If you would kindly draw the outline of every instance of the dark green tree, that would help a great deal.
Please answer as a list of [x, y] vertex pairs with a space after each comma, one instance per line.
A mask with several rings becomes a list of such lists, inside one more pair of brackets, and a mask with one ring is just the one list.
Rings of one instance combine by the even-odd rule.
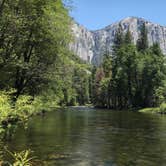
[[119, 23], [118, 28], [115, 33], [114, 42], [113, 51], [113, 55], [117, 56], [116, 55], [116, 51], [124, 44], [124, 38], [123, 29], [121, 23], [120, 25]]
[[141, 27], [140, 32], [140, 36], [137, 42], [137, 47], [138, 51], [146, 51], [144, 50], [148, 49], [149, 45], [148, 41], [148, 37], [147, 34], [148, 36], [148, 31], [146, 27], [146, 25], [144, 22], [143, 25]]
[[131, 34], [129, 26], [128, 29], [125, 35], [124, 39], [124, 43], [127, 44], [132, 44], [132, 35]]
[[68, 10], [64, 6], [63, 2], [60, 0], [55, 1], [53, 0], [26, 0], [24, 1], [11, 0], [7, 1], [3, 1], [1, 5], [1, 12], [2, 10], [0, 20], [1, 20], [0, 29], [0, 65], [2, 78], [1, 81], [1, 88], [16, 88], [16, 94], [15, 92], [16, 99], [21, 93], [26, 93], [34, 95], [40, 92], [40, 90], [48, 81], [47, 77], [48, 75], [49, 68], [53, 67], [57, 63], [59, 63], [59, 59], [67, 55], [67, 46], [70, 40], [70, 18], [68, 14]]
[[160, 103], [165, 99], [165, 94], [164, 92], [166, 79], [165, 75], [166, 75], [165, 59], [163, 55], [159, 45], [155, 43], [149, 48], [143, 49], [145, 50], [138, 51], [136, 46], [132, 43], [132, 39], [130, 31], [128, 30], [124, 37], [124, 42], [116, 47], [116, 51], [114, 50], [114, 54], [113, 58], [107, 55], [105, 55], [103, 59], [102, 68], [101, 67], [97, 69], [95, 83], [96, 90], [94, 94], [96, 97], [95, 104], [96, 106], [112, 108], [121, 109], [128, 108], [147, 107], [151, 107], [156, 106]]
[[105, 75], [105, 77], [110, 78], [112, 74], [112, 58], [110, 54], [109, 53], [105, 53], [103, 56], [103, 60], [102, 65]]

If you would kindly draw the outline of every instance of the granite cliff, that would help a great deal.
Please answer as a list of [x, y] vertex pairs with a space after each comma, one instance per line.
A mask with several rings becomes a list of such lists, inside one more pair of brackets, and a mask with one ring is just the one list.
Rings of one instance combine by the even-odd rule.
[[102, 60], [102, 56], [105, 50], [107, 50], [111, 51], [116, 31], [120, 23], [122, 27], [124, 32], [125, 33], [129, 27], [130, 30], [133, 38], [133, 42], [136, 43], [140, 33], [140, 29], [143, 23], [145, 23], [148, 30], [148, 35], [149, 45], [151, 45], [156, 42], [159, 43], [162, 50], [165, 55], [166, 53], [166, 27], [147, 21], [145, 19], [134, 17], [129, 17], [110, 25], [102, 29], [94, 31], [91, 31], [80, 25], [74, 22], [73, 21], [72, 29], [74, 36], [75, 40], [74, 41], [71, 45], [70, 47], [74, 52], [76, 54], [82, 59], [96, 65], [100, 64]]

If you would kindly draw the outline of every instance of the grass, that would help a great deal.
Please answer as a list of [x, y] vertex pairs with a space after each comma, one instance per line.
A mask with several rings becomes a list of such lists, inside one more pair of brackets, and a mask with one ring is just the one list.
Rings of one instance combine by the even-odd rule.
[[44, 164], [40, 161], [38, 161], [36, 157], [32, 157], [32, 151], [30, 150], [26, 150], [19, 152], [13, 152], [9, 151], [5, 146], [4, 149], [10, 156], [11, 157], [10, 161], [11, 162], [7, 161], [0, 160], [0, 165], [9, 166], [31, 166], [42, 165]]
[[139, 110], [139, 112], [148, 113], [155, 113], [162, 114], [166, 114], [166, 103], [162, 103], [159, 107], [151, 108], [146, 108]]
[[13, 153], [8, 151], [8, 152], [12, 157], [14, 161], [12, 164], [9, 165], [13, 166], [33, 166], [33, 163], [34, 157], [29, 156], [31, 155], [31, 151], [29, 150], [24, 150], [26, 151], [17, 152]]
[[159, 109], [160, 108], [142, 108], [144, 109], [140, 109], [139, 112], [148, 113], [158, 113]]

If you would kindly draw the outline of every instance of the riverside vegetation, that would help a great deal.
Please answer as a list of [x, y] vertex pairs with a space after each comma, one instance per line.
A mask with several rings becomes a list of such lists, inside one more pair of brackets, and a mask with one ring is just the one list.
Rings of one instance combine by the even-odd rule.
[[47, 110], [50, 108], [58, 106], [84, 104], [89, 102], [89, 83], [90, 73], [89, 75], [90, 66], [83, 62], [69, 51], [68, 47], [69, 43], [73, 40], [70, 32], [71, 20], [68, 13], [68, 7], [64, 5], [61, 0], [53, 1], [55, 0], [26, 0], [22, 1], [16, 0], [8, 0], [10, 1], [3, 0], [0, 4], [0, 77], [0, 109], [1, 133], [2, 133], [13, 124], [20, 120], [23, 121], [33, 114]]
[[25, 123], [31, 115], [42, 113], [58, 106], [83, 105], [90, 103], [97, 107], [103, 107], [117, 109], [139, 109], [149, 107], [153, 109], [145, 109], [141, 112], [155, 112], [166, 113], [166, 78], [165, 57], [162, 53], [160, 47], [157, 43], [149, 47], [147, 36], [147, 30], [145, 24], [142, 25], [140, 37], [136, 45], [133, 44], [130, 29], [124, 35], [120, 24], [117, 30], [112, 53], [105, 51], [105, 55], [101, 65], [93, 67], [81, 60], [68, 49], [69, 44], [73, 39], [70, 31], [71, 23], [71, 19], [68, 13], [68, 7], [63, 4], [62, 0], [2, 0], [0, 3], [0, 123], [0, 134], [4, 138], [10, 138], [13, 130], [18, 122]]
[[93, 68], [89, 65], [83, 62], [68, 49], [68, 45], [73, 39], [70, 31], [71, 23], [71, 19], [68, 13], [68, 9], [61, 0], [56, 1], [52, 0], [46, 1], [37, 0], [11, 1], [7, 1], [3, 0], [0, 6], [0, 19], [1, 23], [0, 28], [1, 32], [0, 37], [0, 73], [1, 77], [0, 82], [0, 105], [2, 126], [6, 126], [11, 120], [13, 116], [15, 121], [21, 119], [27, 119], [28, 116], [57, 106], [80, 105], [84, 105], [91, 102], [97, 107], [104, 107], [118, 109], [133, 108], [160, 107], [162, 112], [166, 109], [164, 104], [165, 100], [166, 79], [165, 58], [158, 44], [156, 43], [149, 47], [147, 36], [146, 24], [142, 24], [140, 37], [136, 45], [133, 44], [130, 29], [124, 34], [120, 24], [117, 31], [114, 42], [113, 50], [110, 54], [106, 49], [103, 61], [101, 65]]
[[[159, 45], [156, 43], [149, 47], [147, 35], [148, 32], [144, 23], [141, 28], [141, 33], [136, 45], [133, 44], [130, 30], [127, 31], [126, 34], [123, 33], [121, 25], [119, 25], [119, 29], [117, 30], [113, 48], [112, 57], [107, 51], [104, 56], [103, 63], [98, 67], [93, 69], [93, 102], [96, 107], [103, 107], [117, 109], [130, 109], [151, 108], [149, 109], [140, 110], [143, 112], [151, 112], [166, 113], [166, 103], [165, 105], [166, 97], [166, 67], [165, 56], [163, 55]], [[157, 106], [159, 108], [153, 108]]]
[[69, 51], [68, 46], [73, 39], [70, 31], [71, 19], [68, 14], [69, 8], [60, 0], [2, 0], [0, 3], [0, 133], [1, 137], [8, 139], [10, 138], [18, 122], [25, 124], [28, 119], [31, 115], [40, 113], [59, 106], [72, 105], [82, 105], [89, 102], [89, 83], [90, 73], [89, 75], [90, 66], [81, 61], [79, 58]]

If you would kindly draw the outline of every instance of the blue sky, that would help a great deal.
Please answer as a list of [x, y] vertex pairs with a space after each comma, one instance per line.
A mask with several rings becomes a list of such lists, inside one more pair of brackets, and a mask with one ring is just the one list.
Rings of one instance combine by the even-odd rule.
[[89, 29], [92, 30], [100, 29], [112, 23], [120, 20], [126, 17], [131, 16], [141, 17], [153, 22], [156, 23], [163, 25], [166, 25], [166, 0], [72, 0], [73, 2], [73, 9], [71, 13], [71, 16], [79, 23], [83, 25]]

